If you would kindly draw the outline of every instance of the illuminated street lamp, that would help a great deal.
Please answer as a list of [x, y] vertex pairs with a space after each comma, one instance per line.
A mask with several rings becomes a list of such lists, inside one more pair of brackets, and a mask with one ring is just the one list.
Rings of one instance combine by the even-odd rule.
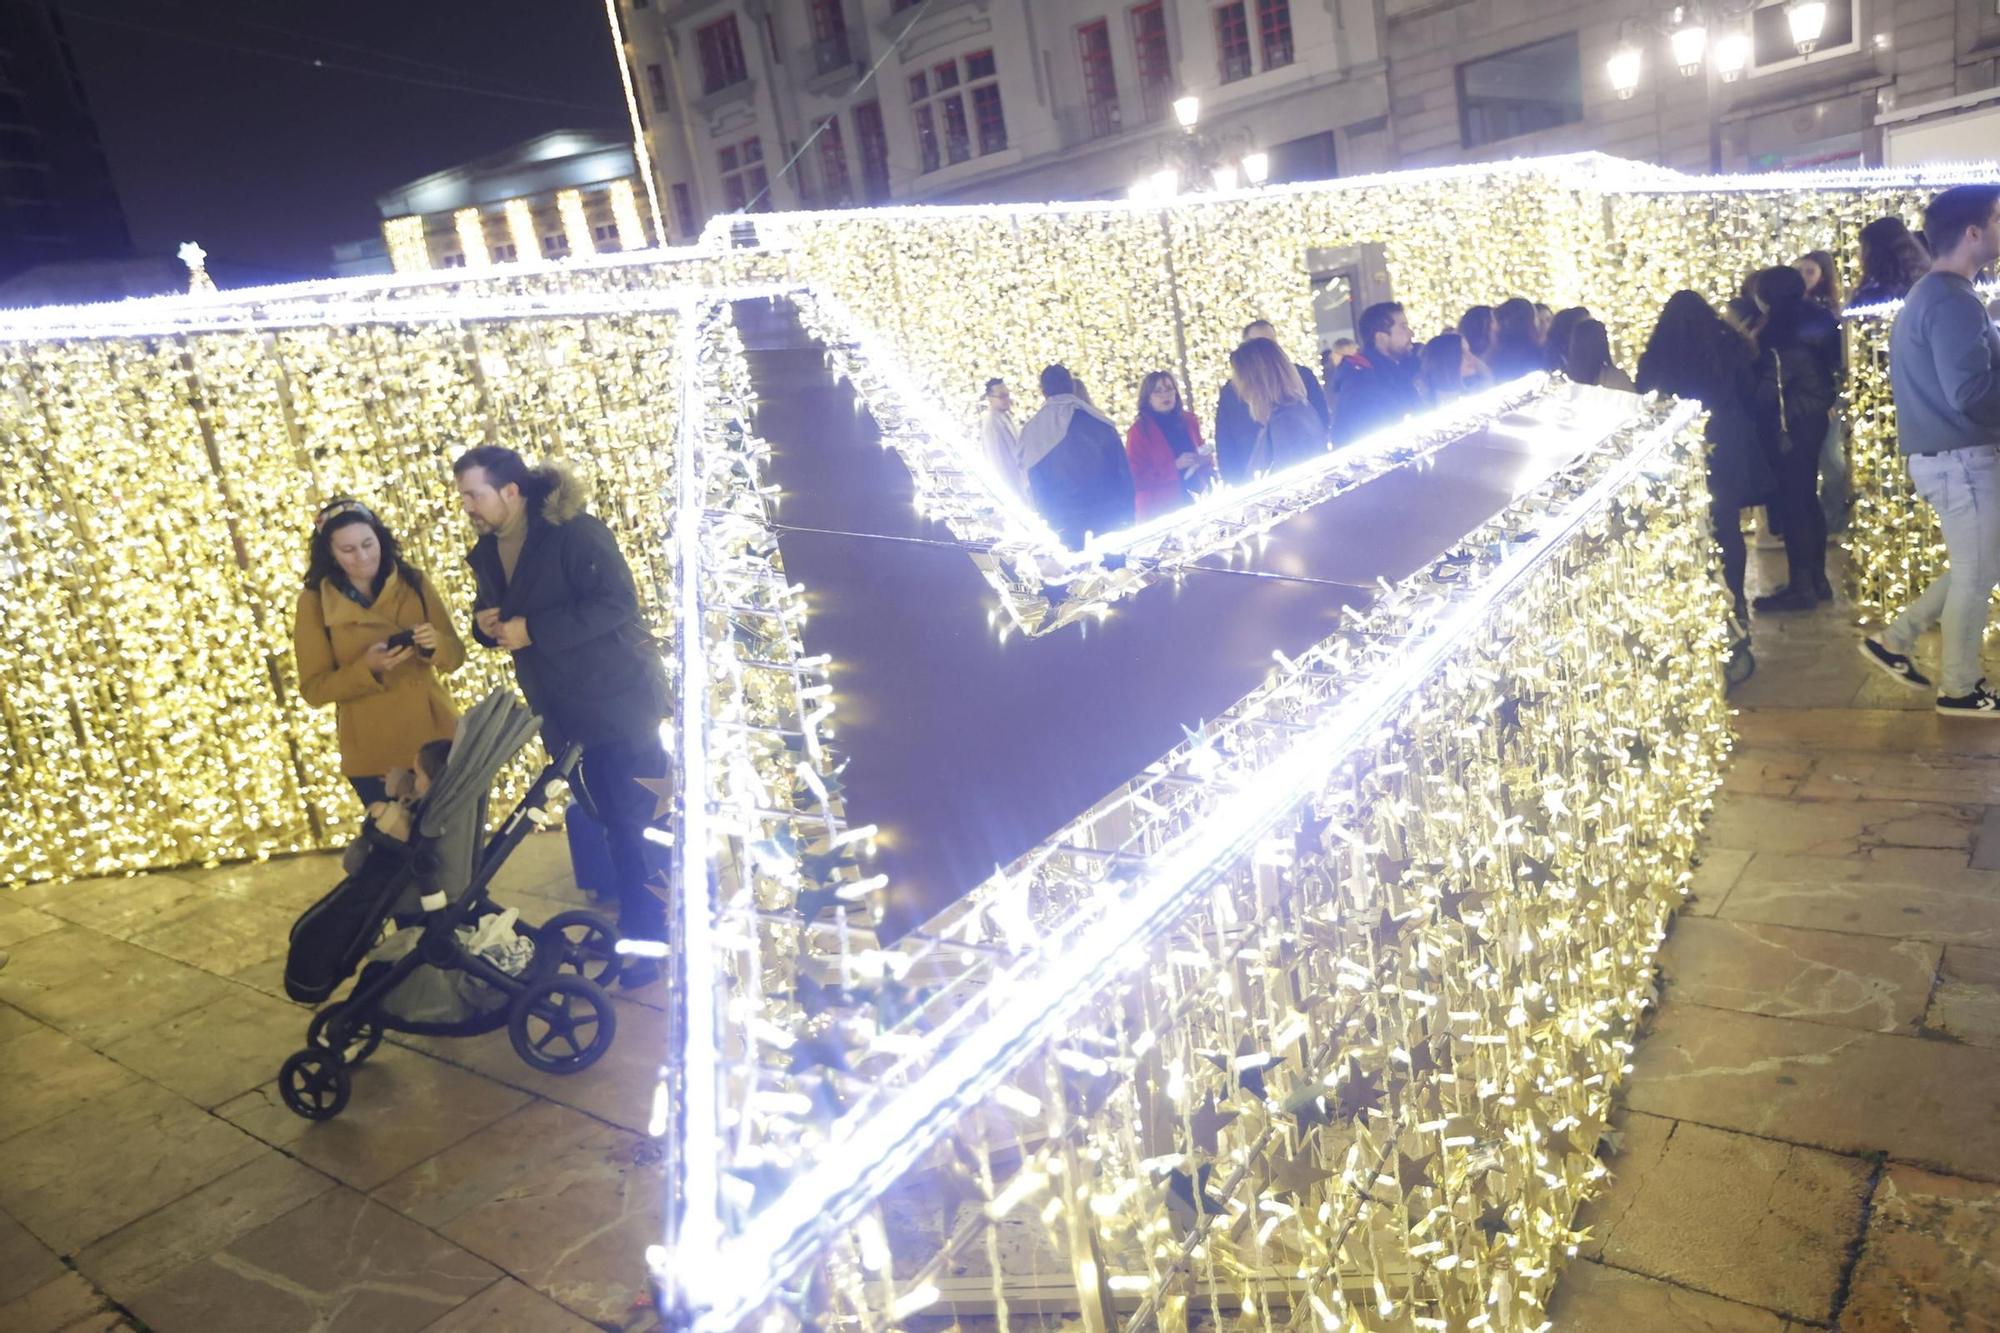
[[1176, 99], [1172, 104], [1172, 109], [1177, 121], [1183, 129], [1192, 132], [1195, 128], [1200, 114], [1200, 99], [1190, 94]]
[[1643, 53], [1640, 48], [1628, 41], [1618, 47], [1607, 62], [1607, 69], [1611, 83], [1620, 100], [1630, 100], [1636, 93], [1643, 71]]
[[1676, 11], [1675, 26], [1671, 29], [1669, 40], [1675, 61], [1683, 77], [1692, 77], [1700, 73], [1703, 66], [1708, 40], [1707, 28], [1701, 20], [1685, 8]]
[[1242, 168], [1245, 179], [1253, 186], [1261, 186], [1267, 181], [1269, 173], [1269, 155], [1262, 151], [1258, 151], [1246, 155], [1242, 160]]
[[1791, 0], [1786, 9], [1786, 20], [1796, 49], [1801, 56], [1809, 55], [1814, 51], [1824, 31], [1827, 7], [1824, 0]]
[[1128, 190], [1128, 198], [1141, 201], [1167, 201], [1184, 190], [1235, 190], [1245, 183], [1261, 185], [1269, 178], [1269, 154], [1252, 150], [1252, 140], [1241, 130], [1210, 134], [1199, 131], [1201, 100], [1192, 94], [1175, 99], [1171, 105], [1175, 120], [1185, 133], [1157, 141], [1150, 153], [1157, 165], [1140, 176]]
[[1735, 83], [1748, 66], [1752, 48], [1748, 33], [1741, 31], [1733, 31], [1722, 36], [1713, 48], [1712, 61], [1715, 69], [1724, 83]]

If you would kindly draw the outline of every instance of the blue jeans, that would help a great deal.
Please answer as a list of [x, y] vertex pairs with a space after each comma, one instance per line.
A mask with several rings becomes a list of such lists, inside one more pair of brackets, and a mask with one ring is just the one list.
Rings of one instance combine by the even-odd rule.
[[1934, 625], [1941, 625], [1942, 663], [1939, 693], [1955, 698], [1971, 694], [1983, 676], [1980, 659], [1992, 590], [2000, 579], [2000, 448], [1985, 446], [1908, 457], [1908, 470], [1917, 493], [1936, 511], [1947, 547], [1948, 567], [1893, 621], [1884, 636], [1885, 645], [1899, 653], [1910, 654], [1919, 636]]

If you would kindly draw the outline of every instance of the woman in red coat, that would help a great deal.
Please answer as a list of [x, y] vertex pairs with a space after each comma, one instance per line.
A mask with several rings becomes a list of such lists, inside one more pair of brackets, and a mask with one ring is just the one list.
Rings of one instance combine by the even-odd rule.
[[1126, 436], [1126, 449], [1135, 488], [1136, 519], [1141, 522], [1186, 504], [1214, 478], [1212, 457], [1204, 448], [1199, 419], [1185, 408], [1175, 380], [1169, 372], [1154, 372], [1146, 376], [1141, 385], [1139, 414]]

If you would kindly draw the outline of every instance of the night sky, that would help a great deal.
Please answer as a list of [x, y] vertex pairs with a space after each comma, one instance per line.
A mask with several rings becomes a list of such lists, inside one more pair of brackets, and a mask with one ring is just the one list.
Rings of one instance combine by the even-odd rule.
[[298, 277], [328, 273], [331, 245], [380, 233], [375, 196], [387, 188], [560, 127], [630, 133], [602, 0], [59, 0], [137, 248], [167, 254], [185, 239], [199, 240], [215, 262], [251, 265]]

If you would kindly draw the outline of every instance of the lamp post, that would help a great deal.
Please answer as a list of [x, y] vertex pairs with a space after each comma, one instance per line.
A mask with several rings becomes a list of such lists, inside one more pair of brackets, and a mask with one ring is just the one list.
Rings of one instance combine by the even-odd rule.
[[1158, 141], [1150, 155], [1151, 165], [1130, 188], [1129, 198], [1167, 200], [1182, 192], [1227, 191], [1246, 183], [1257, 187], [1269, 179], [1269, 154], [1255, 149], [1247, 132], [1205, 133], [1199, 129], [1201, 105], [1198, 97], [1186, 94], [1170, 104], [1175, 120], [1184, 133]]
[[[1700, 9], [1691, 5], [1675, 6], [1662, 21], [1631, 21], [1606, 64], [1607, 76], [1621, 100], [1634, 96], [1643, 78], [1645, 53], [1640, 43], [1650, 33], [1665, 33], [1675, 64], [1684, 78], [1692, 78], [1708, 69], [1724, 83], [1734, 83], [1749, 65], [1754, 50], [1747, 19], [1756, 7], [1755, 0], [1711, 0], [1711, 16], [1726, 23], [1717, 32]], [[1787, 0], [1785, 17], [1797, 54], [1810, 57], [1824, 33], [1828, 0]]]
[[[1664, 34], [1675, 66], [1685, 80], [1703, 76], [1708, 104], [1710, 171], [1719, 173], [1722, 163], [1721, 128], [1717, 119], [1718, 87], [1738, 81], [1750, 63], [1755, 49], [1748, 24], [1757, 0], [1711, 0], [1707, 13], [1692, 5], [1675, 6], [1663, 19], [1627, 22], [1605, 68], [1608, 80], [1620, 101], [1634, 98], [1644, 80], [1646, 61], [1645, 39], [1654, 34]], [[1824, 32], [1828, 0], [1787, 0], [1785, 18], [1797, 53], [1803, 57], [1811, 56]]]

